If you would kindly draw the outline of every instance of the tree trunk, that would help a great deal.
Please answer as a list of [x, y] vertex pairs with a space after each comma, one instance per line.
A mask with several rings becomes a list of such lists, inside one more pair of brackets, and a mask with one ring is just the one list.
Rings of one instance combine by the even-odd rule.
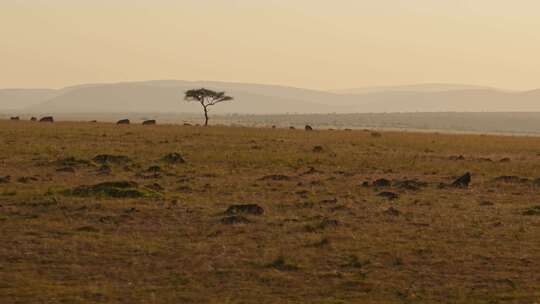
[[205, 122], [204, 126], [207, 126], [208, 124], [208, 120], [209, 120], [207, 107], [204, 107]]

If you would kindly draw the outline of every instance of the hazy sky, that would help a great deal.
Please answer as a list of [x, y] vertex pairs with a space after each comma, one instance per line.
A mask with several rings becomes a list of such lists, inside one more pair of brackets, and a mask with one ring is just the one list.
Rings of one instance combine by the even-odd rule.
[[59, 87], [78, 83], [162, 79], [215, 80], [280, 84], [323, 89], [436, 82], [479, 84], [515, 89], [540, 88], [540, 0], [296, 0], [0, 0], [0, 87]]

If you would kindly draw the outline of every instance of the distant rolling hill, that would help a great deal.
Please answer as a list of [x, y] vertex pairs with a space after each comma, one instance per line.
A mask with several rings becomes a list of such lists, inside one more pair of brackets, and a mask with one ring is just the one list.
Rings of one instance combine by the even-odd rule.
[[265, 114], [303, 113], [372, 113], [395, 112], [515, 112], [540, 111], [540, 90], [521, 92], [506, 91], [485, 87], [461, 85], [431, 84], [391, 87], [380, 87], [355, 89], [333, 92], [312, 90], [282, 86], [253, 84], [201, 81], [157, 80], [153, 81], [106, 84], [87, 84], [56, 90], [7, 89], [0, 91], [0, 110], [13, 110], [18, 112], [43, 114], [68, 113], [196, 113], [200, 112], [200, 106], [194, 103], [188, 103], [183, 100], [183, 94], [187, 89], [204, 87], [217, 90], [223, 90], [236, 98], [233, 102], [217, 105], [210, 110], [214, 113]]
[[57, 96], [57, 95], [61, 93], [57, 90], [49, 89], [0, 89], [0, 109], [18, 110], [22, 110], [27, 108], [33, 106], [37, 105]]
[[381, 92], [425, 92], [423, 93], [432, 92], [457, 91], [470, 90], [499, 90], [497, 89], [485, 86], [480, 86], [460, 84], [429, 83], [425, 84], [408, 85], [396, 86], [380, 86], [359, 88], [345, 89], [333, 91], [336, 93], [341, 94], [363, 94]]

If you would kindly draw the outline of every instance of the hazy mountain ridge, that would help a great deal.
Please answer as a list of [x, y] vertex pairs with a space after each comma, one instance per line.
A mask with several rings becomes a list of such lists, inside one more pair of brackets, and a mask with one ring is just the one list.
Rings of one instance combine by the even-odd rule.
[[59, 90], [35, 89], [10, 89], [0, 90], [0, 109], [39, 114], [70, 113], [124, 113], [128, 112], [147, 113], [200, 113], [200, 105], [183, 101], [183, 92], [192, 88], [204, 87], [216, 90], [222, 90], [235, 97], [235, 101], [213, 107], [211, 111], [215, 113], [268, 114], [299, 113], [371, 113], [394, 112], [439, 112], [443, 111], [462, 112], [501, 112], [540, 111], [540, 90], [517, 92], [501, 90], [487, 87], [449, 84], [425, 84], [421, 85], [352, 89], [356, 94], [312, 90], [275, 85], [270, 85], [208, 81], [155, 80], [150, 81], [103, 84], [86, 84], [67, 87]]
[[507, 91], [491, 87], [474, 85], [458, 84], [432, 83], [427, 83], [425, 84], [404, 85], [398, 86], [379, 86], [358, 88], [354, 88], [338, 90], [333, 91], [334, 93], [343, 94], [366, 94], [380, 92], [440, 92], [451, 91], [474, 90], [490, 90]]
[[39, 104], [60, 94], [60, 90], [48, 89], [0, 89], [0, 109], [21, 110], [31, 106]]

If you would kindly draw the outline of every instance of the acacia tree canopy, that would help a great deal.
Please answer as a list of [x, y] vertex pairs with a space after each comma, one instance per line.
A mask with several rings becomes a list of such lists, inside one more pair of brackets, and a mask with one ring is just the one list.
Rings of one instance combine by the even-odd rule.
[[199, 102], [203, 108], [205, 117], [205, 126], [207, 126], [209, 118], [208, 115], [208, 107], [225, 101], [229, 101], [233, 100], [233, 97], [227, 96], [225, 92], [219, 92], [203, 88], [199, 89], [195, 89], [189, 90], [185, 92], [185, 100], [189, 102], [192, 101]]

